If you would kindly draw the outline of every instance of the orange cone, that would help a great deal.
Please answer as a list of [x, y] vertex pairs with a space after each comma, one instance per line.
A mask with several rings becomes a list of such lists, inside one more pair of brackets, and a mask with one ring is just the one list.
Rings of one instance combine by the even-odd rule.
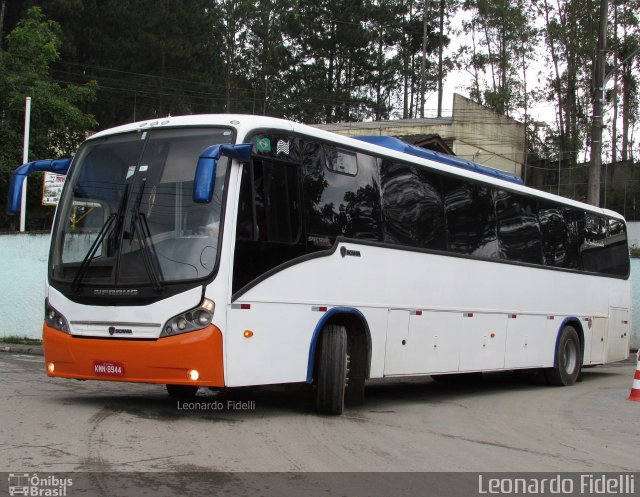
[[637, 365], [635, 373], [631, 391], [628, 400], [636, 401], [640, 402], [640, 352], [639, 350], [637, 360]]

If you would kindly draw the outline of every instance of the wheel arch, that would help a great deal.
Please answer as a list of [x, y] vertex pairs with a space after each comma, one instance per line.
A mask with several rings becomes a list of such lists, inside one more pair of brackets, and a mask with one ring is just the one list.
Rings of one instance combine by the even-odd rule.
[[328, 324], [337, 324], [344, 325], [347, 330], [348, 340], [357, 340], [364, 348], [365, 353], [360, 359], [364, 364], [353, 364], [357, 367], [359, 366], [364, 368], [365, 377], [369, 379], [370, 373], [372, 347], [370, 330], [366, 319], [362, 312], [355, 308], [347, 307], [335, 307], [328, 310], [319, 320], [313, 332], [309, 350], [306, 382], [310, 384], [313, 382], [316, 371], [317, 361], [317, 345], [323, 329]]
[[578, 335], [580, 341], [581, 357], [582, 362], [584, 360], [585, 346], [585, 340], [583, 327], [581, 321], [576, 317], [568, 317], [563, 320], [557, 332], [555, 344], [554, 355], [554, 367], [558, 367], [558, 346], [562, 333], [562, 332], [567, 325], [571, 325], [575, 328]]

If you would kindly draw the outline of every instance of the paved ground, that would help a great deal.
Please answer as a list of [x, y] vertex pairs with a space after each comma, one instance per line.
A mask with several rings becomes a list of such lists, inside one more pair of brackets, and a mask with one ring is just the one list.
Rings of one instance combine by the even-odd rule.
[[363, 408], [349, 409], [342, 417], [324, 417], [313, 414], [311, 397], [305, 389], [276, 387], [224, 392], [201, 391], [196, 399], [208, 408], [189, 410], [166, 396], [163, 386], [50, 379], [43, 372], [42, 357], [0, 352], [0, 471], [150, 471], [154, 472], [223, 471], [639, 471], [640, 402], [627, 401], [636, 364], [630, 362], [585, 370], [584, 381], [569, 388], [546, 387], [534, 378], [511, 374], [488, 375], [480, 384], [441, 384], [428, 378], [375, 382], [367, 387], [367, 403]]

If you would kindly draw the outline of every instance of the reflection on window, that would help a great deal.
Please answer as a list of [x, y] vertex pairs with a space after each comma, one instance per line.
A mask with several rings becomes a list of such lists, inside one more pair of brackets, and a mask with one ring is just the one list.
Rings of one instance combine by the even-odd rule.
[[543, 242], [544, 262], [546, 265], [556, 267], [566, 267], [566, 263], [567, 255], [565, 223], [561, 208], [548, 205], [542, 205], [539, 210], [539, 216], [540, 228]]
[[444, 209], [441, 191], [440, 178], [436, 175], [422, 169], [385, 160], [381, 166], [382, 207], [384, 223], [384, 241], [394, 243], [416, 247], [441, 250], [445, 248], [446, 242], [444, 226]]
[[[304, 180], [304, 193], [307, 230], [309, 235], [319, 235], [333, 238], [343, 236], [351, 238], [378, 241], [382, 239], [380, 215], [380, 190], [377, 179], [376, 159], [362, 154], [356, 154], [358, 163], [358, 173], [356, 177], [337, 173], [324, 169], [307, 168], [308, 173]], [[315, 163], [310, 159], [309, 164]]]
[[448, 249], [453, 252], [490, 258], [499, 258], [500, 254], [497, 239], [493, 189], [484, 185], [468, 181], [446, 178], [444, 182], [445, 188], [444, 192], [446, 219], [448, 231]]
[[498, 190], [496, 194], [496, 208], [498, 235], [502, 257], [512, 261], [518, 261], [538, 264], [542, 263], [542, 245], [537, 213], [537, 204], [536, 199], [506, 191]]

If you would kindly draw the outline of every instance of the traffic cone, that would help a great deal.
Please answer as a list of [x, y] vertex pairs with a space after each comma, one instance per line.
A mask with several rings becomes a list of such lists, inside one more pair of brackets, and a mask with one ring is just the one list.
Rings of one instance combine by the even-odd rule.
[[631, 391], [628, 400], [636, 401], [640, 402], [640, 351], [638, 351], [637, 364]]

